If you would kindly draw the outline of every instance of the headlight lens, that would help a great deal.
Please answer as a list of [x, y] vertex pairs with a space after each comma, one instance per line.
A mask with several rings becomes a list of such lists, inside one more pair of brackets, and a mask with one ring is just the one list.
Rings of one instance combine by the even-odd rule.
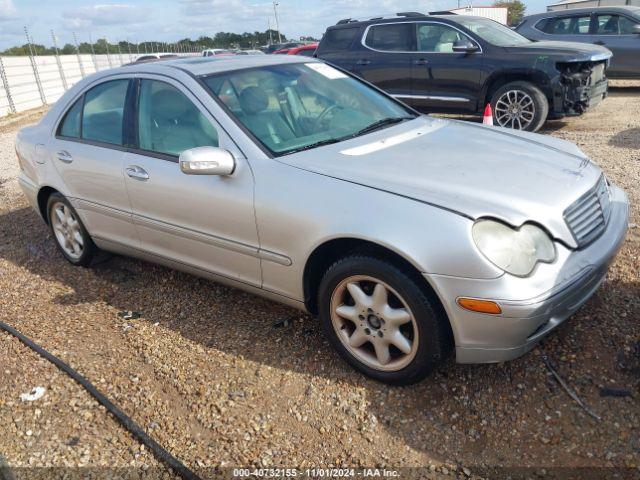
[[473, 225], [472, 232], [473, 238], [478, 248], [491, 262], [504, 271], [517, 276], [527, 276], [532, 273], [538, 262], [551, 262], [555, 260], [556, 253], [554, 244], [545, 231], [532, 224], [524, 224], [518, 230], [493, 220], [483, 219], [478, 221]]

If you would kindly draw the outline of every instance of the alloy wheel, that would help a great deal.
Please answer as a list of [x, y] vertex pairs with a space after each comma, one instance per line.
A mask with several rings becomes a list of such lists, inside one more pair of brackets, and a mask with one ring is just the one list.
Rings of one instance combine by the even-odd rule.
[[508, 90], [498, 98], [495, 107], [495, 115], [498, 126], [522, 130], [526, 129], [533, 121], [535, 117], [536, 111], [534, 102], [530, 95], [521, 90]]
[[335, 288], [331, 298], [331, 314], [332, 326], [342, 344], [357, 360], [372, 368], [382, 371], [397, 371], [407, 366], [415, 357], [418, 346], [418, 329], [414, 315], [402, 297], [386, 283], [369, 276], [360, 275], [346, 278]]
[[74, 260], [78, 260], [82, 256], [84, 249], [84, 241], [82, 232], [79, 221], [74, 213], [68, 206], [61, 202], [55, 202], [51, 208], [51, 222], [56, 239], [59, 245], [68, 256]]

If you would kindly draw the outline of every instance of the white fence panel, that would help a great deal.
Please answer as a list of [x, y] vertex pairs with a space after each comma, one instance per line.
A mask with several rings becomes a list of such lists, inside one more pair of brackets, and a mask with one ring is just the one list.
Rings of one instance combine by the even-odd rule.
[[17, 111], [18, 112], [42, 106], [42, 101], [33, 68], [28, 56], [22, 57], [3, 57], [3, 62], [8, 82], [10, 93]]
[[[37, 56], [32, 58], [37, 71], [37, 78], [34, 70], [34, 66], [28, 56], [2, 56], [2, 62], [9, 89], [8, 93], [0, 80], [0, 117], [11, 113], [9, 94], [17, 112], [39, 107], [45, 104], [54, 104], [65, 92], [63, 77], [66, 82], [66, 87], [70, 88], [81, 79], [95, 72], [117, 67], [135, 60], [139, 55], [132, 52], [130, 56], [128, 52], [93, 55], [89, 54], [75, 55], [59, 55], [60, 67], [55, 56]], [[182, 56], [198, 56], [198, 53], [187, 53]]]

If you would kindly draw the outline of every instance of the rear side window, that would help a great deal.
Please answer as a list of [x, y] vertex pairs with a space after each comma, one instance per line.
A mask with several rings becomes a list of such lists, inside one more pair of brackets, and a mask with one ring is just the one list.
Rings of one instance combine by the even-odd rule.
[[576, 16], [552, 18], [548, 19], [544, 25], [540, 23], [536, 26], [546, 33], [556, 35], [568, 35], [589, 34], [590, 20], [591, 20], [590, 15], [584, 16]]
[[366, 37], [366, 45], [372, 49], [384, 51], [411, 51], [413, 43], [412, 41], [414, 25], [409, 23], [395, 23], [397, 24], [375, 25], [370, 27]]
[[359, 27], [354, 27], [350, 28], [343, 28], [331, 29], [326, 32], [319, 48], [323, 53], [335, 51], [342, 51], [348, 49], [351, 45], [358, 32]]
[[58, 135], [71, 138], [80, 138], [81, 134], [80, 128], [81, 124], [81, 115], [83, 104], [83, 97], [80, 97], [67, 112], [58, 130]]
[[122, 79], [106, 82], [99, 85], [86, 92], [82, 117], [82, 139], [94, 141], [117, 145], [123, 145], [123, 120], [125, 103], [129, 80]]
[[152, 80], [141, 80], [138, 111], [139, 141], [139, 147], [144, 150], [169, 155], [178, 156], [185, 150], [202, 146], [210, 146], [217, 147], [219, 144], [217, 131], [189, 98], [176, 88], [164, 82]]

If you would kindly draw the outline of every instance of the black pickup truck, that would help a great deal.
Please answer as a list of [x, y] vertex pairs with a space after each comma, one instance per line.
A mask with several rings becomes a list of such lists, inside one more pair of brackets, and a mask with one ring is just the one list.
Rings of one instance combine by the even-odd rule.
[[487, 18], [448, 14], [424, 14], [408, 12], [389, 18], [381, 17], [363, 21], [345, 19], [328, 28], [316, 52], [317, 57], [359, 76], [420, 111], [469, 114], [482, 114], [487, 103], [492, 105], [495, 124], [506, 127], [536, 132], [547, 119], [580, 114], [606, 97], [608, 86], [605, 71], [613, 54], [601, 46], [561, 42], [533, 42], [504, 26]]

